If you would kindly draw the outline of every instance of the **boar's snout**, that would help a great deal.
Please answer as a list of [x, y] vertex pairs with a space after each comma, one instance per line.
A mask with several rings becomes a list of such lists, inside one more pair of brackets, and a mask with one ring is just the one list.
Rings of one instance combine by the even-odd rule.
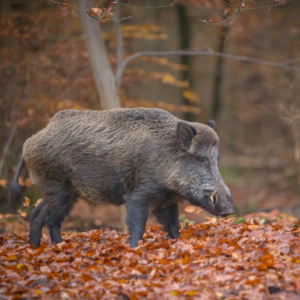
[[233, 200], [232, 201], [232, 197], [231, 195], [231, 200], [227, 203], [229, 203], [228, 207], [225, 207], [223, 211], [220, 214], [221, 217], [227, 217], [228, 215], [235, 214], [235, 212], [232, 204]]
[[225, 217], [227, 216], [235, 213], [233, 205], [233, 198], [230, 191], [227, 186], [223, 183], [222, 182], [221, 187], [219, 187], [216, 191], [211, 194], [210, 199], [213, 206], [213, 214], [218, 216]]
[[214, 215], [224, 217], [235, 213], [233, 206], [233, 199], [231, 194], [226, 185], [225, 188], [221, 189], [219, 188], [215, 190], [204, 190], [204, 194], [205, 196], [197, 203], [195, 203], [191, 202], [196, 205], [200, 206], [208, 212]]

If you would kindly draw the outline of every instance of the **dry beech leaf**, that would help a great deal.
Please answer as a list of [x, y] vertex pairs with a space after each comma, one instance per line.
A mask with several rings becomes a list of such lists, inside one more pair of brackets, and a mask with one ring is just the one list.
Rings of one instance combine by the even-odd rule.
[[18, 214], [19, 213], [21, 217], [26, 217], [27, 215], [27, 213], [25, 212], [20, 211], [22, 210], [18, 210]]
[[[13, 299], [19, 298], [84, 299], [114, 299], [118, 298], [135, 299], [181, 299], [201, 297], [205, 299], [267, 299], [275, 289], [277, 298], [285, 299], [287, 295], [298, 295], [300, 262], [300, 227], [283, 225], [280, 223], [263, 225], [244, 223], [234, 224], [234, 219], [228, 220], [209, 218], [208, 222], [200, 224], [187, 224], [180, 232], [181, 237], [177, 239], [169, 239], [166, 232], [161, 225], [146, 226], [143, 241], [139, 241], [139, 246], [133, 249], [128, 245], [129, 234], [109, 229], [93, 230], [86, 232], [74, 233], [67, 238], [63, 232], [64, 241], [56, 245], [51, 244], [49, 233], [45, 231], [39, 248], [35, 249], [28, 244], [28, 235], [0, 233], [0, 269], [1, 279], [0, 294], [4, 294]], [[2, 218], [1, 223], [7, 221]]]
[[187, 206], [187, 208], [186, 206], [184, 210], [187, 212], [192, 213], [196, 210], [196, 207], [194, 206]]
[[290, 251], [290, 245], [288, 244], [282, 244], [278, 246], [278, 250], [283, 253], [286, 254], [288, 254]]
[[0, 179], [0, 186], [5, 187], [7, 183], [7, 180], [3, 179]]
[[40, 269], [41, 272], [44, 273], [51, 273], [51, 270], [49, 266], [41, 266]]
[[23, 205], [24, 207], [28, 207], [30, 204], [30, 199], [27, 197], [25, 197]]
[[16, 260], [16, 256], [14, 255], [9, 255], [11, 256], [7, 256], [5, 259], [5, 261], [12, 261]]
[[35, 204], [35, 207], [38, 206], [43, 199], [41, 198], [37, 200]]
[[217, 223], [217, 218], [214, 217], [210, 219], [210, 222], [213, 224]]
[[277, 247], [276, 249], [272, 250], [270, 253], [274, 256], [279, 256], [280, 255], [280, 251]]
[[259, 225], [248, 225], [248, 227], [251, 231], [256, 230], [258, 229]]
[[232, 252], [232, 257], [238, 259], [242, 259], [242, 255], [238, 253], [234, 252], [233, 254]]
[[19, 177], [18, 180], [18, 182], [21, 187], [25, 187], [26, 185], [25, 180], [21, 177]]

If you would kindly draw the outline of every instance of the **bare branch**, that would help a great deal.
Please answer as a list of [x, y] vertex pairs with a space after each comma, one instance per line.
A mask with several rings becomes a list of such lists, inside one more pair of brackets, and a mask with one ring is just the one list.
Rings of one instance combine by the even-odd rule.
[[[87, 5], [87, 10], [84, 10], [72, 5], [68, 4], [68, 6], [64, 6], [65, 3], [58, 2], [53, 0], [49, 0], [50, 2], [61, 5], [62, 6], [62, 10], [69, 14], [74, 16], [79, 19], [93, 21], [98, 21], [104, 19], [108, 20], [112, 20], [111, 16], [112, 15], [104, 11], [101, 15], [94, 16], [90, 11], [90, 9]], [[82, 12], [88, 15], [90, 17], [88, 18], [80, 17], [79, 15], [75, 14], [74, 15], [74, 10], [70, 11], [66, 8], [69, 7], [70, 7], [74, 9], [79, 12]], [[102, 1], [95, 7], [97, 7], [104, 1]], [[131, 18], [129, 17], [125, 18], [123, 18], [123, 20], [126, 19]], [[108, 19], [106, 18], [109, 17]]]
[[127, 3], [123, 3], [117, 0], [116, 2], [121, 5], [126, 6], [128, 6], [132, 8], [145, 9], [145, 8], [148, 9], [164, 8], [168, 7], [172, 7], [176, 2], [176, 0], [173, 0], [171, 4], [158, 6], [147, 6], [149, 5], [143, 6], [136, 6], [129, 3], [132, 1], [130, 1]]
[[221, 25], [228, 21], [232, 19], [241, 12], [247, 11], [249, 10], [253, 10], [267, 8], [269, 9], [273, 7], [279, 6], [284, 4], [286, 3], [280, 2], [274, 5], [265, 6], [255, 7], [247, 7], [243, 9], [241, 9], [243, 3], [245, 3], [245, 0], [240, 0], [240, 2], [238, 6], [234, 6], [224, 2], [220, 0], [221, 3], [226, 4], [227, 7], [232, 7], [236, 8], [235, 12], [230, 16], [226, 16], [225, 14], [226, 19], [221, 22], [209, 22], [205, 20], [197, 20], [211, 25]]
[[[69, 6], [79, 11], [86, 12], [86, 10], [83, 10], [71, 5]], [[53, 0], [49, 0], [50, 2], [61, 5], [62, 3], [61, 2], [57, 2]]]
[[185, 50], [163, 51], [149, 51], [139, 52], [133, 55], [128, 57], [124, 60], [122, 65], [117, 71], [116, 78], [116, 82], [121, 82], [123, 72], [128, 63], [133, 60], [141, 56], [157, 56], [180, 55], [196, 55], [213, 56], [222, 57], [239, 61], [243, 61], [267, 66], [272, 67], [281, 68], [293, 72], [300, 72], [300, 68], [294, 67], [288, 65], [283, 62], [279, 63], [274, 62], [270, 62], [259, 59], [242, 56], [239, 56], [228, 54], [216, 52], [209, 49], [210, 50]]

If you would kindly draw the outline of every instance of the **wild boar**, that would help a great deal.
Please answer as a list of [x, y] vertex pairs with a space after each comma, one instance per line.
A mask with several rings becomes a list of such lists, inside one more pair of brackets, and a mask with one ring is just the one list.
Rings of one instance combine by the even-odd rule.
[[24, 142], [22, 159], [13, 180], [9, 207], [12, 213], [16, 212], [21, 202], [21, 190], [18, 182], [19, 174], [24, 165], [27, 165], [32, 181], [39, 186], [44, 199], [32, 212], [30, 224], [30, 244], [39, 247], [43, 225], [47, 224], [53, 244], [63, 242], [60, 230], [62, 221], [72, 208], [78, 198], [82, 198], [92, 204], [125, 204], [127, 212], [127, 223], [130, 233], [130, 247], [136, 247], [143, 236], [150, 206], [158, 220], [164, 227], [171, 239], [179, 238], [178, 200], [187, 199], [191, 204], [196, 205], [217, 216], [226, 216], [234, 213], [232, 197], [230, 191], [223, 181], [218, 169], [219, 139], [213, 128], [215, 122], [210, 122], [211, 127], [203, 124], [183, 121], [166, 111], [159, 109], [134, 108], [136, 109], [115, 109], [103, 111], [87, 111], [65, 110], [56, 114], [45, 128]]

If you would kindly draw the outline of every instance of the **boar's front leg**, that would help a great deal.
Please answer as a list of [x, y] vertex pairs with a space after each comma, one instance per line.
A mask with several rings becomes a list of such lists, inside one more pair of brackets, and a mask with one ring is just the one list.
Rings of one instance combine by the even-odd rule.
[[153, 212], [159, 222], [163, 225], [165, 230], [167, 231], [170, 238], [175, 239], [180, 237], [179, 228], [179, 224], [178, 215], [179, 217], [178, 208], [178, 204], [176, 203], [172, 203], [167, 206], [163, 207], [157, 207]]
[[130, 234], [130, 244], [131, 248], [138, 247], [138, 240], [142, 240], [148, 215], [149, 209], [149, 203], [146, 199], [143, 193], [136, 192], [129, 197], [125, 197], [125, 202], [127, 214], [126, 221]]

